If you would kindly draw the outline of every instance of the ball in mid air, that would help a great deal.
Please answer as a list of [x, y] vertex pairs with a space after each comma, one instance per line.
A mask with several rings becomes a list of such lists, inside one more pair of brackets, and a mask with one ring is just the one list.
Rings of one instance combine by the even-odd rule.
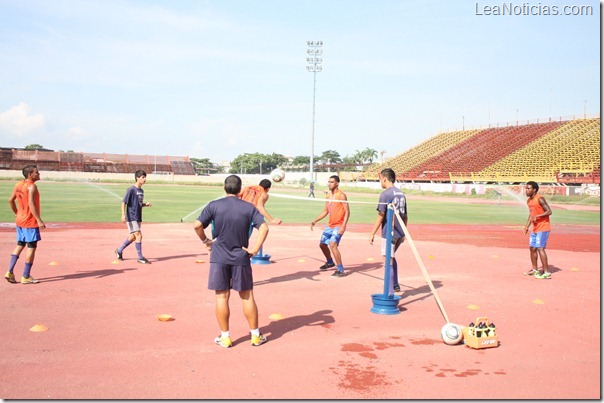
[[279, 169], [277, 168], [271, 172], [270, 176], [273, 182], [280, 182], [284, 180], [285, 176], [285, 172], [281, 169]]

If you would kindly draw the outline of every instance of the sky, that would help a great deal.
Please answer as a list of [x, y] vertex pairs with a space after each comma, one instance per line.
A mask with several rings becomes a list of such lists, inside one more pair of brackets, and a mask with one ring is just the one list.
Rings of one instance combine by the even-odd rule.
[[[282, 154], [286, 156], [310, 156], [314, 141], [314, 155], [333, 149], [344, 157], [369, 147], [390, 159], [441, 132], [558, 119], [600, 115], [600, 2], [585, 0], [577, 2], [546, 1], [304, 0], [0, 0], [0, 147], [23, 147], [31, 143], [62, 151], [185, 156], [210, 159], [214, 163], [229, 161], [245, 153]], [[311, 40], [323, 40], [322, 72], [307, 72], [307, 41]]]

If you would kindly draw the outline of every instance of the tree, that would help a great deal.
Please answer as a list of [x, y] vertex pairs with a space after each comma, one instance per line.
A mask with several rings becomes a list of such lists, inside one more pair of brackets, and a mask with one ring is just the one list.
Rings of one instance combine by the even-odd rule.
[[319, 157], [318, 155], [317, 162], [323, 165], [328, 165], [328, 168], [318, 168], [319, 171], [331, 171], [330, 165], [337, 164], [342, 162], [340, 155], [337, 151], [333, 150], [328, 150], [323, 152]]
[[24, 147], [24, 149], [29, 150], [41, 150], [45, 149], [42, 145], [33, 143], [35, 144], [31, 144]]
[[190, 158], [192, 164], [197, 174], [204, 173], [223, 173], [224, 168], [213, 163], [207, 158]]
[[286, 164], [287, 160], [283, 155], [274, 153], [270, 155], [258, 153], [245, 153], [245, 154], [237, 156], [231, 163], [230, 173], [237, 174], [235, 173], [244, 174], [266, 174], [278, 167]]
[[369, 148], [365, 148], [364, 152], [363, 150], [364, 156], [364, 162], [368, 162], [369, 164], [373, 163], [373, 160], [378, 158], [378, 154], [377, 150]]

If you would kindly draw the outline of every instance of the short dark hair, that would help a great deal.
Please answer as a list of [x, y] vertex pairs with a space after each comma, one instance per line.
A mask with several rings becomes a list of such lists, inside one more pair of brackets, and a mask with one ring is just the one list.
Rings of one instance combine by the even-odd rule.
[[330, 176], [330, 179], [334, 179], [339, 183], [340, 183], [340, 179], [338, 175], [334, 175]]
[[534, 181], [529, 181], [525, 184], [528, 186], [530, 186], [536, 191], [540, 190], [539, 189], [539, 185]]
[[137, 170], [134, 175], [135, 179], [136, 180], [141, 177], [145, 176], [146, 177], [147, 175], [145, 171], [143, 170]]
[[389, 181], [393, 183], [396, 181], [396, 175], [393, 169], [389, 168], [384, 168], [380, 173], [381, 176], [386, 178]]
[[272, 184], [270, 180], [266, 179], [262, 179], [259, 184], [263, 189], [267, 190], [271, 188]]
[[241, 178], [236, 175], [230, 175], [225, 179], [224, 184], [224, 189], [227, 194], [237, 195], [241, 192], [242, 182]]
[[38, 169], [36, 165], [27, 165], [22, 169], [22, 173], [25, 178], [26, 178], [32, 173], [34, 169]]

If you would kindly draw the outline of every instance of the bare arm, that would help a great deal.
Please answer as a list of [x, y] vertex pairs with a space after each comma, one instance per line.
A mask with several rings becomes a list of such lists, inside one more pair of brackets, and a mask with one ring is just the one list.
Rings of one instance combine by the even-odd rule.
[[281, 224], [282, 220], [278, 218], [273, 218], [268, 212], [265, 207], [265, 204], [268, 200], [269, 196], [266, 192], [260, 196], [256, 206], [258, 210], [263, 216], [266, 220], [272, 224], [278, 225]]
[[342, 226], [340, 228], [339, 234], [342, 235], [345, 233], [348, 220], [349, 220], [350, 214], [349, 204], [347, 203], [347, 197], [343, 193], [342, 197], [344, 198], [340, 199], [346, 201], [346, 202], [343, 202], [345, 213], [345, 214]]
[[122, 222], [126, 222], [126, 214], [127, 204], [123, 202], [121, 204], [121, 220]]
[[383, 212], [378, 212], [372, 231], [371, 231], [369, 243], [373, 244], [374, 239], [375, 235], [379, 229], [383, 220], [385, 213]]
[[35, 201], [35, 197], [38, 192], [37, 186], [35, 184], [31, 184], [28, 189], [28, 202], [30, 211], [34, 217], [37, 221], [40, 229], [45, 229], [45, 224], [42, 219], [39, 212], [36, 207]]
[[258, 229], [258, 235], [256, 239], [255, 245], [251, 248], [247, 247], [249, 248], [242, 247], [242, 249], [246, 251], [250, 256], [254, 256], [258, 253], [267, 237], [269, 230], [269, 226], [265, 223], [263, 223]]
[[543, 217], [544, 217], [552, 215], [552, 212], [550, 207], [545, 199], [545, 198], [542, 197], [538, 199], [541, 206], [544, 210], [544, 213], [534, 217], [534, 221], [536, 218]]
[[18, 213], [17, 204], [16, 206], [16, 201], [17, 195], [16, 197], [16, 193], [13, 189], [13, 194], [12, 192], [10, 199], [9, 197], [8, 203], [15, 215]]
[[316, 219], [311, 222], [311, 230], [313, 230], [314, 226], [317, 222], [321, 220], [328, 215], [328, 203], [326, 203], [325, 206], [324, 210], [321, 213]]
[[199, 220], [196, 220], [194, 224], [194, 230], [201, 241], [205, 244], [209, 251], [211, 251], [213, 240], [209, 239], [206, 235], [204, 230], [203, 225]]

